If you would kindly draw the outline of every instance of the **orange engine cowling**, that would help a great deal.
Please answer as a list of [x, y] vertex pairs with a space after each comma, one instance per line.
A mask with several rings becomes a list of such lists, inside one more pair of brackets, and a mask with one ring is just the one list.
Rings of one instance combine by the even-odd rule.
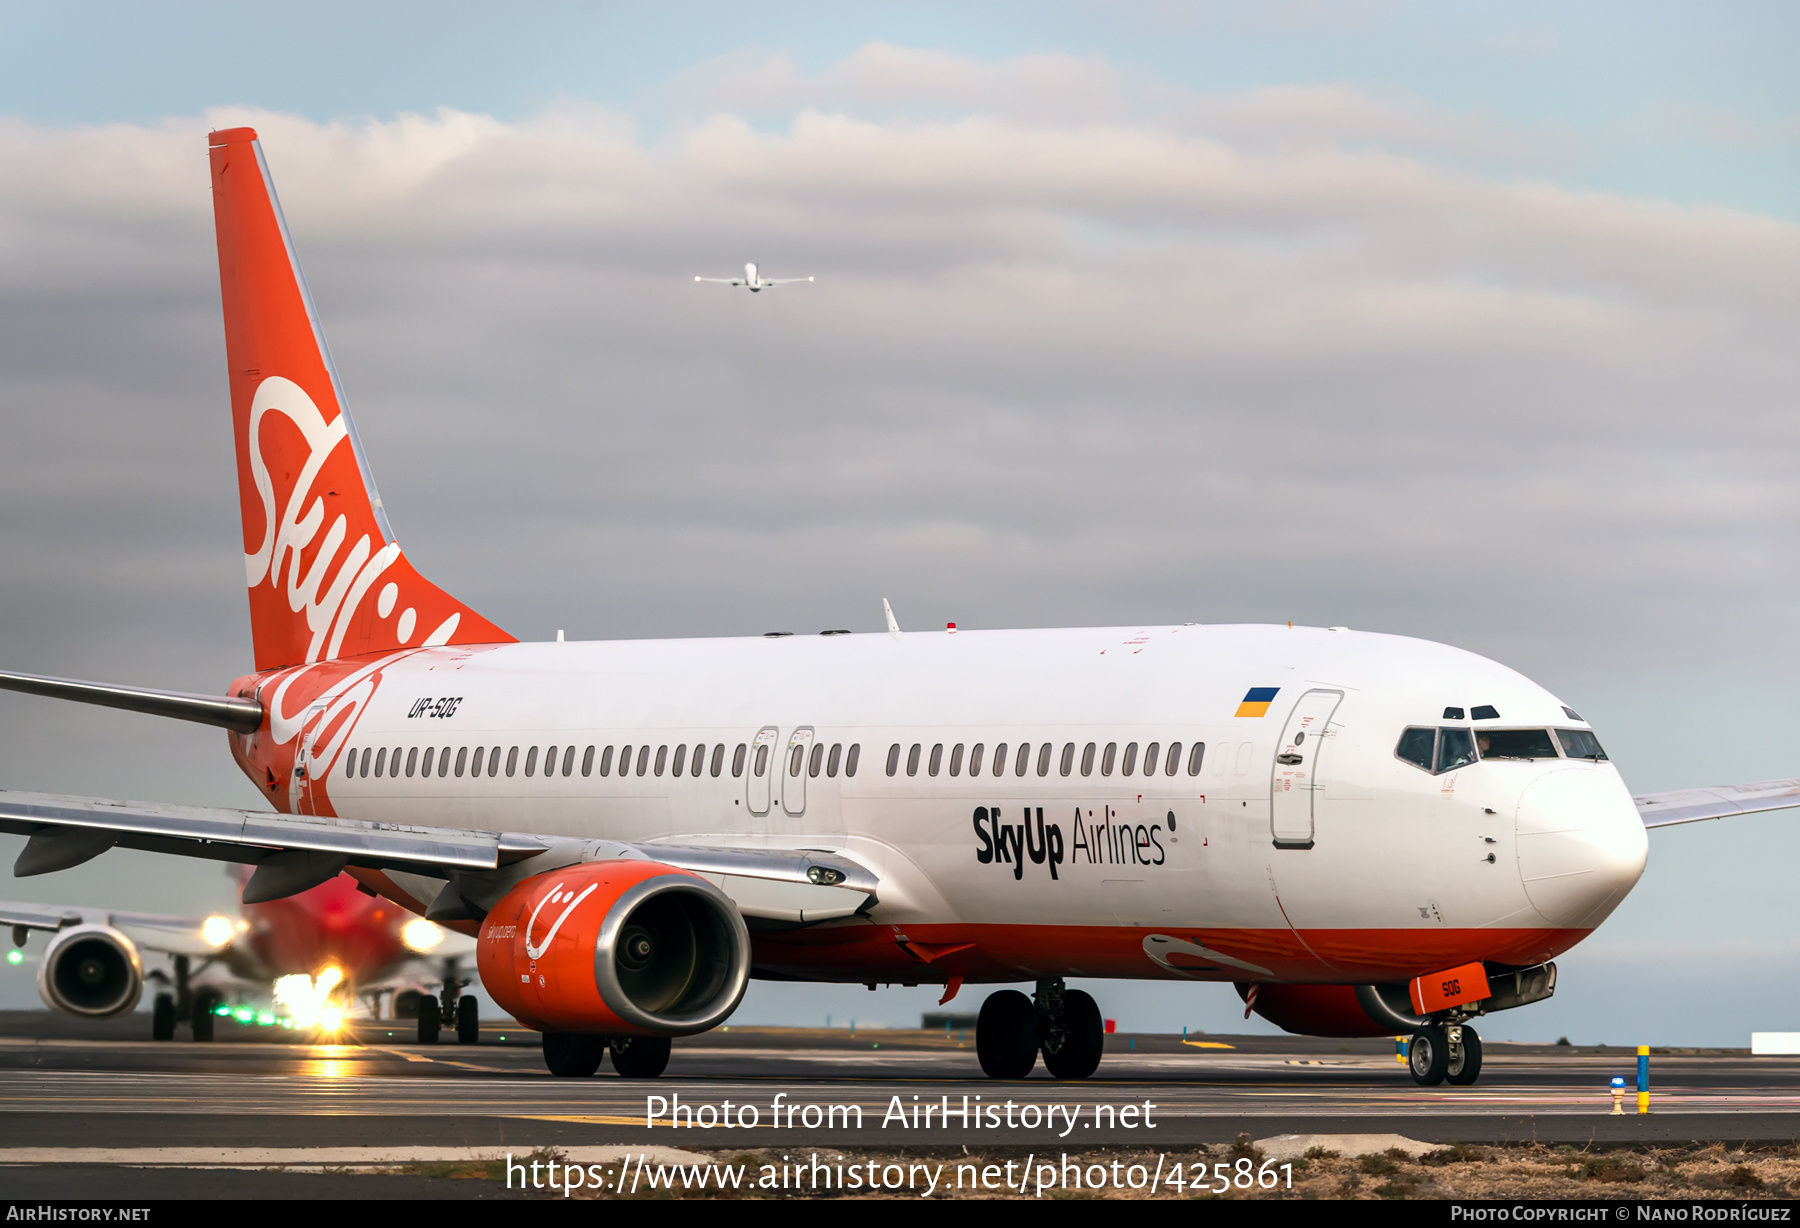
[[540, 1031], [614, 1035], [683, 1036], [711, 1029], [730, 1016], [746, 989], [750, 965], [750, 935], [733, 901], [711, 883], [692, 873], [651, 861], [613, 860], [571, 866], [521, 882], [488, 913], [479, 930], [477, 959], [481, 980], [496, 1003], [523, 1023]]

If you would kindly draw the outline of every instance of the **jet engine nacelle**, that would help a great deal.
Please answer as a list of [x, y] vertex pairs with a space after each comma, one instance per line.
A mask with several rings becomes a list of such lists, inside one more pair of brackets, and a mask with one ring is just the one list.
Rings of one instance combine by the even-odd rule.
[[750, 966], [750, 935], [733, 901], [710, 882], [692, 873], [650, 861], [614, 860], [575, 865], [525, 880], [489, 911], [479, 930], [477, 961], [482, 981], [497, 1005], [528, 1026], [546, 1032], [615, 1035], [677, 1036], [707, 1031], [730, 1016], [746, 989]]
[[44, 1003], [57, 1012], [88, 1018], [107, 1018], [131, 1012], [139, 1001], [143, 983], [142, 963], [137, 948], [127, 934], [106, 925], [85, 924], [56, 932], [45, 949], [38, 971], [38, 988]]

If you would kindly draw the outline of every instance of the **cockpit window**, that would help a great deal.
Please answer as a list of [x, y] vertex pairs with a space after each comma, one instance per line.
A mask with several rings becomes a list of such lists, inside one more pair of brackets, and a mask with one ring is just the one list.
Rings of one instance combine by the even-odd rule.
[[1548, 729], [1532, 729], [1487, 730], [1483, 729], [1477, 736], [1481, 759], [1522, 759], [1529, 760], [1560, 757]]
[[1437, 772], [1443, 773], [1475, 762], [1475, 749], [1470, 730], [1459, 728], [1442, 728], [1439, 732], [1437, 763]]
[[1407, 728], [1402, 734], [1395, 752], [1397, 757], [1429, 772], [1433, 770], [1436, 730], [1429, 728]]
[[1606, 761], [1608, 757], [1591, 731], [1574, 729], [1557, 729], [1556, 734], [1566, 756], [1572, 759], [1588, 759], [1596, 761]]

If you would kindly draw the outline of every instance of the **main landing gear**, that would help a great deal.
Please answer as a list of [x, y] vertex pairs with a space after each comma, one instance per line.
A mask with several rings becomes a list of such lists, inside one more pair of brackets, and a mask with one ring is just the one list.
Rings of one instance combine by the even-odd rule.
[[671, 1040], [666, 1037], [607, 1037], [589, 1034], [551, 1033], [543, 1033], [542, 1043], [545, 1062], [552, 1074], [561, 1077], [587, 1077], [595, 1074], [609, 1048], [613, 1067], [622, 1078], [658, 1078], [665, 1070], [671, 1055]]
[[1407, 1048], [1407, 1065], [1413, 1080], [1421, 1086], [1435, 1086], [1446, 1082], [1460, 1087], [1476, 1083], [1482, 1064], [1482, 1045], [1476, 1030], [1465, 1024], [1452, 1022], [1447, 1024], [1434, 1024], [1415, 1033]]
[[1104, 1048], [1104, 1028], [1099, 1009], [1091, 995], [1079, 990], [1067, 990], [1061, 977], [1038, 980], [1034, 999], [1014, 990], [999, 991], [986, 998], [977, 1021], [977, 1053], [984, 1073], [996, 1079], [1022, 1079], [1030, 1074], [1041, 1051], [1047, 1071], [1057, 1079], [1082, 1079], [1091, 1076], [1097, 1068]]

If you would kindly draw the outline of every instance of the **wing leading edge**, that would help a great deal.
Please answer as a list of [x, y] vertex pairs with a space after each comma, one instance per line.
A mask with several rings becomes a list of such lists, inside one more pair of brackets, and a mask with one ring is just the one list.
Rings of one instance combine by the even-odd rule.
[[1700, 821], [1800, 807], [1800, 777], [1743, 784], [1639, 795], [1633, 799], [1647, 829]]

